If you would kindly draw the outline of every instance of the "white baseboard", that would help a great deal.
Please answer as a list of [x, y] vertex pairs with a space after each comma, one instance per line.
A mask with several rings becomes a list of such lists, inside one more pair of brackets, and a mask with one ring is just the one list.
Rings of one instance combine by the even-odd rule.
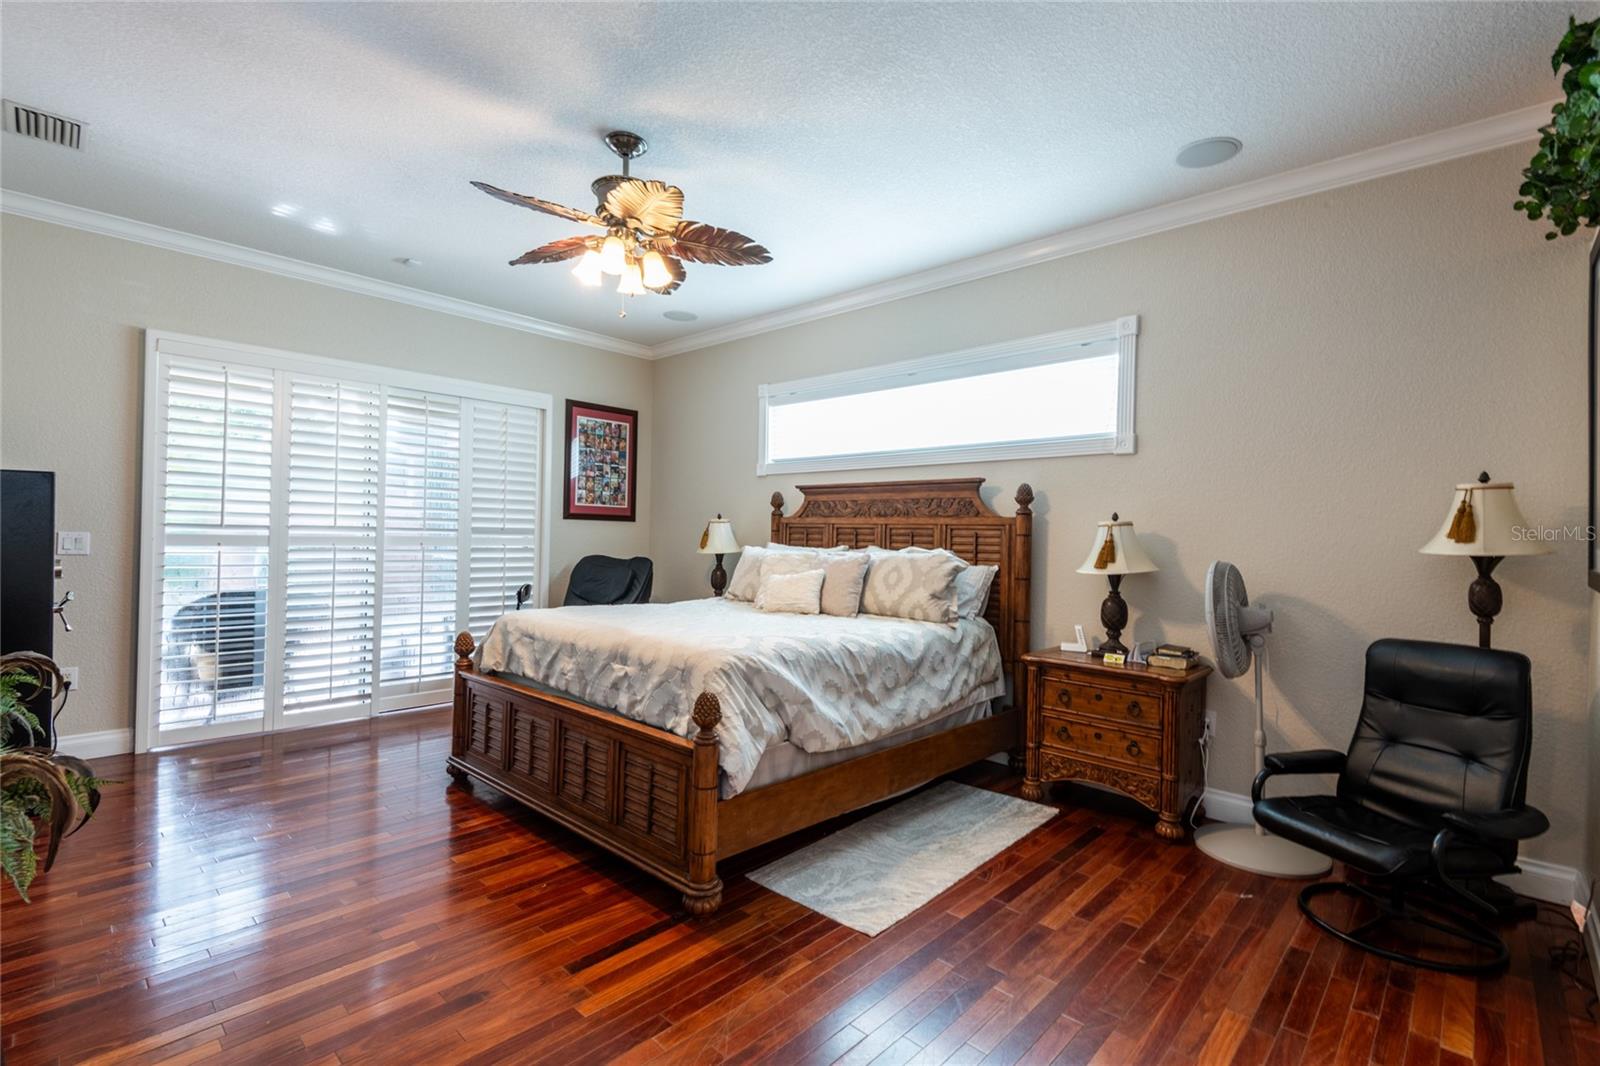
[[[1568, 907], [1581, 891], [1580, 875], [1574, 867], [1523, 858], [1517, 860], [1522, 872], [1496, 879], [1518, 893], [1531, 898]], [[1251, 802], [1248, 796], [1207, 787], [1204, 794], [1205, 815], [1217, 821], [1240, 824], [1252, 824]]]
[[128, 753], [133, 750], [133, 732], [131, 728], [123, 728], [71, 735], [57, 736], [57, 749], [65, 753], [81, 758], [95, 758]]

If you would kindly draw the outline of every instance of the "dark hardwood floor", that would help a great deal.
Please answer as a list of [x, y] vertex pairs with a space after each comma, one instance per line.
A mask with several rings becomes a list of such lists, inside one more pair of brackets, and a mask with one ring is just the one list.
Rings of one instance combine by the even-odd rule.
[[[1137, 818], [1077, 804], [876, 939], [851, 931], [749, 882], [740, 872], [821, 834], [821, 828], [734, 862], [722, 911], [706, 921], [680, 917], [677, 894], [481, 788], [476, 798], [448, 784], [445, 716], [432, 712], [361, 725], [98, 763], [123, 783], [109, 787], [99, 817], [72, 840], [27, 907], [7, 890], [0, 918], [0, 1014], [5, 1062], [451, 1063], [456, 1062], [749, 1062], [1466, 1063], [1600, 1063], [1600, 1032], [1583, 1014], [1580, 994], [1546, 962], [1549, 947], [1570, 934], [1553, 906], [1511, 933], [1514, 961], [1508, 974], [1484, 982], [1413, 971], [1347, 949], [1299, 918], [1291, 885], [1216, 867], [1191, 847], [1162, 844]], [[1002, 768], [989, 763], [962, 774], [974, 783], [1016, 788]]]

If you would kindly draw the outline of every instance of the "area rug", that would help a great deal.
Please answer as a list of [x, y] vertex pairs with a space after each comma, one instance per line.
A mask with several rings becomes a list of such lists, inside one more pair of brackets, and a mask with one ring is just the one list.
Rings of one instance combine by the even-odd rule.
[[915, 911], [960, 879], [1058, 813], [1055, 808], [955, 782], [943, 782], [749, 874], [750, 879], [844, 925], [875, 936]]

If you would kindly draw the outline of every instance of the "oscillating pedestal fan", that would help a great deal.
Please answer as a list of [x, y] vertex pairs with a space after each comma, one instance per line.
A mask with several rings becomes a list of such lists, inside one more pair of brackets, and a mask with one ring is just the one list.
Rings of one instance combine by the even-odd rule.
[[[1261, 652], [1274, 617], [1270, 609], [1250, 605], [1240, 570], [1228, 562], [1216, 561], [1207, 569], [1205, 614], [1218, 671], [1228, 679], [1242, 675], [1254, 661], [1257, 719], [1254, 741], [1256, 774], [1262, 771], [1265, 753], [1265, 728]], [[1209, 825], [1196, 830], [1195, 841], [1201, 851], [1224, 864], [1267, 876], [1306, 878], [1320, 876], [1332, 868], [1329, 858], [1292, 842], [1266, 834], [1260, 826]]]

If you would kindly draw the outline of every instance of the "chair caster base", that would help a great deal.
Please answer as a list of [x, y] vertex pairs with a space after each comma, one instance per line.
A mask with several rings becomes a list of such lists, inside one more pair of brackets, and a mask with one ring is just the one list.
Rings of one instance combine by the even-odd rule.
[[[1326, 881], [1308, 886], [1299, 893], [1298, 904], [1303, 915], [1321, 930], [1354, 947], [1394, 962], [1444, 973], [1467, 975], [1489, 975], [1504, 969], [1509, 961], [1509, 951], [1502, 939], [1487, 928], [1474, 924], [1440, 903], [1415, 903], [1416, 897], [1385, 896], [1348, 881]], [[1407, 953], [1386, 947], [1364, 938], [1364, 934], [1391, 923], [1420, 925], [1461, 942], [1466, 946], [1492, 953], [1492, 958], [1478, 962], [1461, 962]], [[1341, 929], [1314, 912], [1310, 901], [1327, 894], [1338, 894], [1374, 904], [1378, 915], [1349, 930]]]

